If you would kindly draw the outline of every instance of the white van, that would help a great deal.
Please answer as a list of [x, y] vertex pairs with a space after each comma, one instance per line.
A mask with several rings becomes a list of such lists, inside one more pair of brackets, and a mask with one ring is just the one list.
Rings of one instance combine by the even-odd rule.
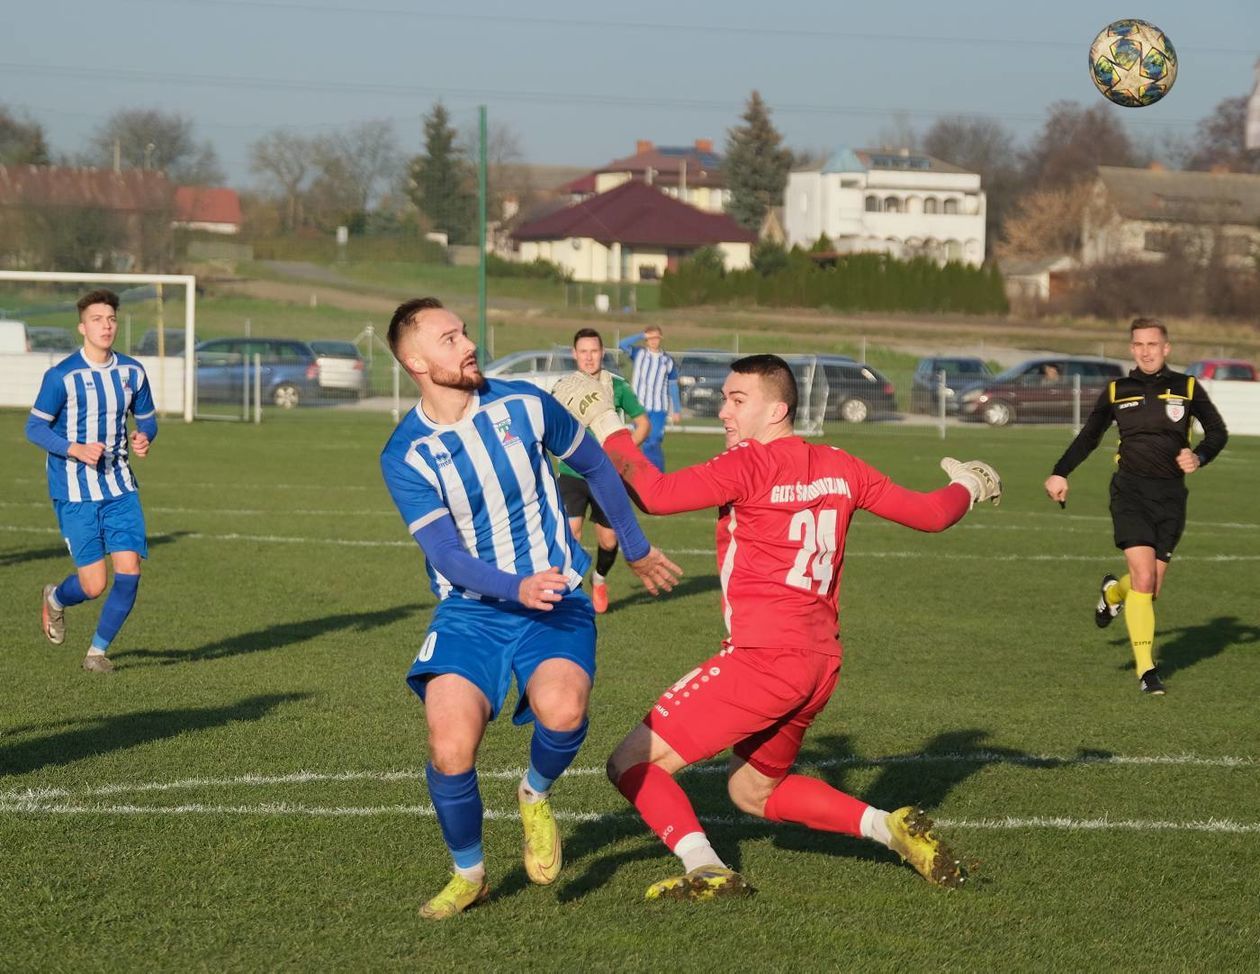
[[24, 322], [13, 320], [0, 320], [0, 354], [22, 354], [30, 351], [30, 343], [27, 328]]

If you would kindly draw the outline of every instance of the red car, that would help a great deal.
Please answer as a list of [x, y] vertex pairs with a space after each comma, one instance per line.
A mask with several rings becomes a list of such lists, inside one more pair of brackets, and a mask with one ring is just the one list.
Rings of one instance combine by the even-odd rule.
[[1193, 362], [1186, 370], [1186, 374], [1202, 379], [1219, 380], [1257, 381], [1257, 373], [1254, 364], [1248, 361], [1232, 359], [1210, 359]]

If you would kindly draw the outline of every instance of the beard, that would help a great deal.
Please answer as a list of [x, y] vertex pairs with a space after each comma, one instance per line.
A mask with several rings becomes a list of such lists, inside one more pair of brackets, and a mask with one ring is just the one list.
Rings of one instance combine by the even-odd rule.
[[431, 365], [429, 369], [429, 378], [435, 385], [465, 391], [474, 391], [481, 387], [485, 380], [476, 362], [458, 371], [447, 370]]

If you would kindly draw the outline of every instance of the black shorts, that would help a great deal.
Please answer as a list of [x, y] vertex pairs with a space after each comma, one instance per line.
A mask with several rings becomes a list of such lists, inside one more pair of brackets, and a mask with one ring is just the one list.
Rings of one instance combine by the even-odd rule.
[[568, 517], [585, 517], [589, 506], [591, 519], [597, 525], [608, 528], [612, 527], [605, 513], [595, 499], [585, 478], [560, 473], [557, 479], [560, 494]]
[[1185, 527], [1188, 492], [1183, 479], [1161, 479], [1142, 477], [1120, 471], [1113, 475], [1110, 488], [1110, 506], [1116, 547], [1122, 549], [1139, 546], [1154, 547], [1158, 561], [1169, 562]]

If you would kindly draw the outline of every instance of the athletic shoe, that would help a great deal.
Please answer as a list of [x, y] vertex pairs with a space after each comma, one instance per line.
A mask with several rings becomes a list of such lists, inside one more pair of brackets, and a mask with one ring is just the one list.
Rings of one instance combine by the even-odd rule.
[[1140, 676], [1140, 686], [1141, 692], [1151, 695], [1165, 695], [1166, 690], [1157, 672], [1156, 668], [1152, 668]]
[[86, 671], [100, 673], [110, 673], [114, 671], [115, 667], [106, 655], [99, 653], [93, 653], [85, 656], [81, 667]]
[[524, 833], [523, 858], [526, 873], [532, 882], [539, 885], [549, 885], [556, 880], [562, 865], [562, 849], [559, 830], [548, 799], [529, 803], [520, 797], [519, 806]]
[[1106, 628], [1119, 613], [1123, 607], [1123, 603], [1111, 604], [1106, 600], [1106, 592], [1113, 586], [1118, 584], [1118, 579], [1113, 575], [1108, 573], [1103, 576], [1100, 586], [1100, 592], [1095, 611], [1095, 623], [1100, 628]]
[[443, 889], [419, 909], [419, 917], [430, 920], [442, 920], [451, 918], [485, 901], [489, 895], [488, 883], [483, 879], [479, 882], [466, 879], [458, 874], [452, 874], [451, 879]]
[[50, 597], [56, 590], [56, 585], [45, 585], [43, 589], [42, 610], [42, 629], [44, 634], [50, 642], [56, 645], [62, 644], [65, 638], [64, 607], [59, 609], [54, 608], [50, 601]]
[[685, 874], [657, 882], [648, 888], [645, 898], [649, 900], [666, 899], [704, 901], [718, 898], [751, 896], [756, 892], [740, 874], [728, 868], [715, 865], [704, 865]]
[[932, 834], [933, 822], [921, 808], [905, 806], [888, 814], [887, 822], [892, 839], [890, 848], [930, 883], [947, 888], [959, 888], [964, 884], [966, 877], [965, 870], [950, 850]]
[[607, 586], [601, 583], [593, 585], [591, 597], [594, 609], [597, 614], [601, 614], [606, 613], [609, 605], [609, 600]]

